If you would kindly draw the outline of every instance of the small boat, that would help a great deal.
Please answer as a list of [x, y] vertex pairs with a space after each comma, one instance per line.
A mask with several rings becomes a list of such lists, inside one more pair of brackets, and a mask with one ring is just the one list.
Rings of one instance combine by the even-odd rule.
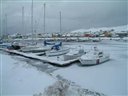
[[18, 50], [24, 46], [22, 45], [21, 44], [17, 42], [12, 42], [14, 43], [4, 43], [0, 44], [0, 49], [4, 50], [5, 49], [14, 50]]
[[34, 53], [43, 52], [49, 50], [51, 50], [51, 48], [47, 46], [26, 46], [28, 47], [23, 47], [18, 51], [25, 52], [30, 52]]
[[56, 45], [52, 46], [50, 51], [47, 51], [45, 52], [46, 56], [54, 56], [63, 55], [69, 52], [70, 49], [65, 47], [62, 47], [62, 42], [58, 43], [60, 44], [54, 44]]
[[22, 52], [30, 52], [34, 53], [43, 52], [51, 50], [51, 47], [56, 44], [53, 42], [54, 43], [49, 42], [48, 43], [45, 39], [44, 44], [43, 46], [39, 46], [34, 44], [35, 45], [29, 45], [24, 47], [19, 50]]
[[44, 46], [51, 45], [55, 45], [57, 43], [53, 42], [49, 42], [45, 40], [44, 41]]
[[64, 60], [67, 61], [65, 60], [70, 60], [78, 58], [86, 53], [83, 49], [75, 50], [71, 49], [70, 52], [64, 55]]
[[3, 44], [3, 42], [4, 41], [0, 40], [0, 44]]
[[17, 42], [13, 42], [10, 48], [11, 49], [15, 50], [19, 50], [21, 47], [21, 45]]
[[11, 43], [1, 43], [0, 46], [1, 51], [2, 49], [6, 49], [10, 47], [11, 45]]
[[94, 49], [95, 50], [92, 50], [84, 55], [82, 55], [79, 59], [79, 60], [81, 63], [81, 65], [93, 65], [102, 63], [109, 60], [110, 59], [109, 56], [110, 58], [109, 54], [104, 53], [103, 51], [99, 51], [95, 46]]
[[47, 51], [45, 52], [46, 56], [54, 56], [63, 55], [69, 52], [70, 49], [65, 47], [60, 47], [62, 48], [57, 49], [59, 50], [53, 49], [49, 51]]
[[8, 49], [11, 50], [19, 50], [24, 47], [25, 47], [25, 45], [21, 43], [17, 42], [14, 42], [9, 44], [12, 44], [6, 48]]

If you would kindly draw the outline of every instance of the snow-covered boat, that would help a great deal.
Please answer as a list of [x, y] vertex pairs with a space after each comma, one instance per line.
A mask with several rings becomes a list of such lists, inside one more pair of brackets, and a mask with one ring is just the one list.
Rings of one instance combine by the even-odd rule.
[[99, 51], [95, 46], [94, 49], [95, 50], [92, 50], [84, 55], [82, 55], [79, 59], [79, 60], [81, 63], [81, 65], [93, 65], [102, 63], [109, 60], [109, 56], [110, 58], [109, 54], [104, 53], [103, 51]]
[[75, 50], [71, 49], [69, 53], [68, 51], [68, 53], [64, 55], [64, 60], [67, 61], [65, 60], [70, 60], [75, 59], [83, 55], [84, 53], [85, 55], [85, 51], [83, 49]]
[[51, 45], [55, 45], [57, 43], [53, 42], [49, 42], [45, 40], [44, 41], [44, 46]]
[[23, 47], [19, 50], [22, 52], [30, 52], [34, 53], [38, 52], [42, 52], [52, 49], [50, 47], [46, 46], [26, 46], [28, 47]]
[[59, 50], [53, 49], [49, 51], [47, 51], [45, 52], [46, 56], [54, 56], [63, 55], [69, 52], [70, 49], [65, 47], [60, 47], [62, 48], [57, 49]]
[[13, 42], [12, 45], [7, 49], [18, 50], [20, 49], [25, 46], [23, 45], [22, 44], [17, 42]]
[[11, 46], [11, 43], [1, 43], [0, 45], [0, 49], [5, 49]]
[[50, 51], [47, 51], [45, 52], [46, 56], [54, 56], [63, 55], [69, 52], [70, 49], [65, 47], [62, 47], [62, 42], [58, 43], [60, 44], [54, 44], [56, 45], [52, 46]]
[[3, 44], [3, 42], [4, 41], [0, 40], [0, 44]]
[[34, 53], [38, 52], [36, 53], [41, 52], [47, 51], [52, 49], [50, 48], [56, 43], [52, 43], [50, 42], [44, 41], [44, 45], [42, 46], [43, 45], [39, 46], [37, 44], [35, 45], [29, 45], [24, 47], [20, 49], [20, 51], [25, 52], [30, 52]]
[[22, 45], [21, 44], [17, 42], [12, 42], [14, 43], [4, 43], [0, 44], [0, 49], [4, 49], [2, 50], [6, 49], [13, 50], [18, 50], [24, 46]]

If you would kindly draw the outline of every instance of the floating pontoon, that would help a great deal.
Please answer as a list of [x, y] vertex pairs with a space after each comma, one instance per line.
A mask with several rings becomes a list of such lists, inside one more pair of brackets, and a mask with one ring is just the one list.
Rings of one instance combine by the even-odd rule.
[[36, 54], [32, 53], [26, 53], [20, 52], [16, 50], [10, 50], [6, 49], [3, 51], [7, 51], [6, 52], [18, 55], [28, 58], [37, 60], [50, 63], [50, 64], [60, 66], [64, 66], [69, 65], [74, 62], [79, 60], [78, 59], [78, 58], [73, 59], [65, 61], [63, 60], [65, 59], [61, 59], [64, 57], [60, 56], [49, 57], [47, 56], [37, 56]]

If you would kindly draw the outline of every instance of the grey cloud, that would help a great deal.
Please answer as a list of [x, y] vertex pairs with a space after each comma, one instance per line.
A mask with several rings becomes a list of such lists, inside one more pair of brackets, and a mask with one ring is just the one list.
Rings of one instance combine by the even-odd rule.
[[[59, 0], [55, 2], [52, 1], [54, 0], [39, 0], [41, 1], [34, 0], [34, 22], [36, 19], [37, 23], [38, 24], [34, 24], [34, 28], [37, 28], [38, 33], [39, 32], [43, 32], [43, 7], [44, 1], [46, 4], [46, 31], [49, 32], [59, 32], [59, 11], [63, 12], [62, 13], [62, 26], [63, 32], [68, 32], [72, 30], [83, 28], [97, 27], [110, 26], [117, 26], [127, 24], [127, 20], [128, 18], [127, 13], [128, 13], [126, 0], [114, 0], [110, 1], [104, 0], [85, 0], [81, 1], [75, 0], [70, 0], [67, 2], [63, 0]], [[30, 28], [31, 24], [30, 23], [31, 17], [30, 19], [31, 11], [31, 0], [27, 0], [25, 3], [23, 0], [15, 0], [11, 1], [7, 0], [6, 1], [4, 0], [2, 3], [3, 6], [1, 10], [3, 11], [2, 13], [3, 19], [6, 12], [8, 16], [8, 27], [10, 31], [10, 33], [21, 32], [22, 32], [21, 22], [22, 18], [21, 9], [23, 5], [25, 9], [25, 29], [27, 33], [29, 33], [31, 29]]]

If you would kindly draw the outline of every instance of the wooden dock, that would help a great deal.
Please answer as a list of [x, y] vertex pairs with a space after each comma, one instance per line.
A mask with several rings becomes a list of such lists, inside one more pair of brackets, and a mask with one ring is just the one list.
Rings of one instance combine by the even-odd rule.
[[14, 54], [28, 58], [41, 61], [46, 62], [50, 64], [55, 65], [60, 67], [67, 66], [73, 63], [74, 62], [78, 61], [79, 59], [78, 58], [70, 60], [66, 60], [68, 61], [54, 59], [53, 58], [51, 59], [50, 57], [46, 56], [37, 56], [36, 54], [32, 53], [25, 53], [15, 50], [11, 50], [5, 49], [4, 51], [8, 52], [9, 53]]

